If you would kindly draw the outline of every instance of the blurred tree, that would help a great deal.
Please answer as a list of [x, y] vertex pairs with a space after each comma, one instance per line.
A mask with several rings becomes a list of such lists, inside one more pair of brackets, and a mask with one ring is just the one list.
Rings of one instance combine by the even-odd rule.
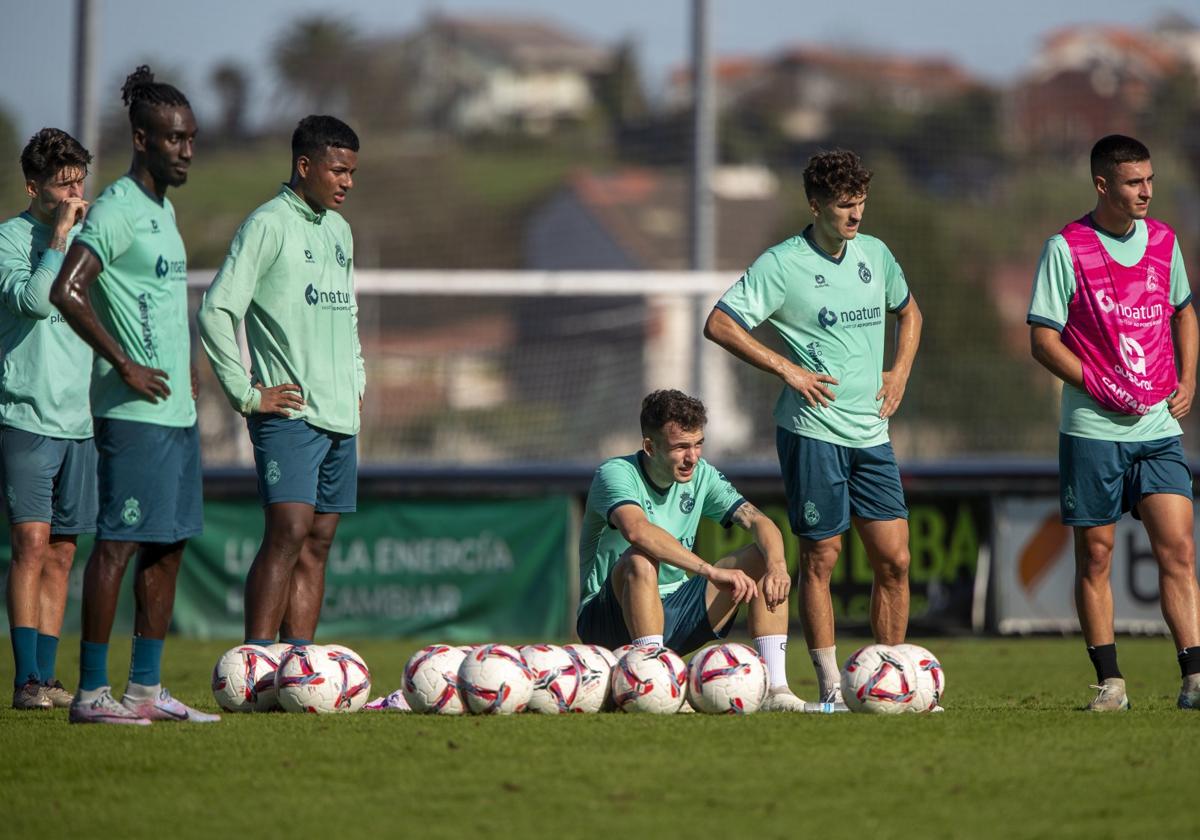
[[597, 100], [615, 128], [640, 121], [646, 117], [648, 110], [635, 45], [627, 38], [615, 48], [610, 69], [598, 76], [595, 87]]
[[14, 122], [5, 110], [0, 107], [0, 218], [7, 218], [19, 212], [24, 208], [28, 201], [21, 188], [23, 183], [19, 166], [20, 146]]
[[273, 59], [278, 74], [290, 91], [302, 99], [305, 107], [314, 113], [329, 113], [346, 106], [351, 81], [356, 81], [358, 35], [353, 26], [336, 18], [317, 15], [300, 19], [283, 33], [274, 46]]
[[239, 65], [231, 61], [225, 61], [215, 67], [210, 78], [210, 82], [221, 100], [220, 111], [221, 111], [218, 142], [230, 142], [243, 139], [247, 136], [246, 117], [246, 109], [249, 97], [250, 81], [244, 69]]

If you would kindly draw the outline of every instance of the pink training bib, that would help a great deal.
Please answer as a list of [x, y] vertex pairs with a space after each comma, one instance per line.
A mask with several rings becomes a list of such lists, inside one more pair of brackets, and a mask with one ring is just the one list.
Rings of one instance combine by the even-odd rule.
[[1061, 231], [1071, 251], [1077, 287], [1068, 308], [1068, 319], [1062, 333], [1063, 343], [1082, 360], [1086, 392], [1104, 409], [1141, 416], [1176, 390], [1177, 381], [1171, 325], [1174, 310], [1170, 301], [1170, 268], [1175, 236], [1169, 225], [1147, 218], [1148, 242], [1141, 261], [1129, 268], [1111, 259], [1086, 215]]

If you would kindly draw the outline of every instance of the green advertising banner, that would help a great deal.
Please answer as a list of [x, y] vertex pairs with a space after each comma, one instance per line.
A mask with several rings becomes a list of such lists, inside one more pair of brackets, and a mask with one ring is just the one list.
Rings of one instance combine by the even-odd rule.
[[[916, 497], [909, 498], [911, 619], [909, 629], [915, 633], [981, 629], [982, 600], [986, 593], [986, 579], [977, 584], [976, 573], [981, 548], [990, 544], [990, 519], [986, 497]], [[862, 542], [853, 530], [843, 537], [843, 548], [831, 582], [832, 601], [840, 628], [867, 629], [873, 573]], [[713, 561], [752, 541], [748, 533], [736, 527], [726, 530], [717, 523], [704, 519], [694, 547], [698, 555]], [[761, 505], [756, 498], [758, 507], [777, 524], [784, 536], [789, 571], [795, 579], [800, 541], [791, 532], [785, 505], [772, 499]], [[794, 586], [790, 607], [793, 618], [798, 614], [798, 596]]]
[[[563, 496], [533, 499], [461, 501], [362, 501], [357, 513], [343, 516], [329, 557], [326, 590], [318, 636], [326, 639], [355, 636], [434, 636], [447, 641], [524, 638], [553, 639], [569, 634], [574, 612], [568, 575], [571, 498]], [[197, 638], [241, 638], [243, 634], [242, 585], [259, 545], [263, 519], [257, 500], [206, 502], [204, 535], [190, 541], [178, 582], [172, 631]], [[78, 632], [83, 569], [92, 542], [82, 538], [72, 576], [64, 633]], [[114, 634], [132, 632], [132, 571], [127, 573]], [[0, 567], [6, 580], [9, 550], [5, 530]]]

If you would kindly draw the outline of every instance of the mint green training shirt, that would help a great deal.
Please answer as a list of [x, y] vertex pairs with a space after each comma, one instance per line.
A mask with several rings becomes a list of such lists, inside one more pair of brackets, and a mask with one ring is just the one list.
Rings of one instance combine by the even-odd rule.
[[795, 390], [785, 385], [773, 413], [778, 426], [796, 434], [848, 447], [867, 448], [888, 441], [888, 420], [879, 416], [881, 402], [875, 398], [881, 386], [887, 312], [903, 310], [909, 300], [909, 290], [902, 270], [883, 241], [861, 233], [846, 242], [840, 259], [831, 258], [811, 240], [811, 227], [764, 252], [725, 294], [716, 305], [748, 331], [768, 321], [784, 339], [792, 362], [807, 370], [830, 375], [840, 384], [827, 386], [837, 398], [826, 407], [812, 406]]
[[[333, 210], [316, 213], [285, 184], [277, 196], [256, 209], [238, 229], [223, 265], [205, 295], [198, 318], [202, 345], [233, 407], [246, 415], [258, 409], [261, 396], [254, 384], [271, 387], [290, 382], [299, 386], [307, 407], [291, 415], [322, 429], [351, 436], [361, 429], [358, 402], [365, 389], [365, 371], [358, 334], [353, 275], [353, 244], [349, 224]], [[236, 327], [243, 319], [251, 360], [251, 374], [246, 373], [236, 339]]]
[[[1155, 440], [1182, 434], [1181, 426], [1170, 414], [1166, 399], [1161, 402], [1144, 415], [1130, 415], [1101, 408], [1086, 392], [1063, 382], [1061, 399], [1060, 432], [1077, 437], [1124, 442]], [[1069, 246], [1061, 233], [1047, 239], [1037, 268], [1027, 320], [1031, 324], [1040, 324], [1061, 331], [1065, 327], [1070, 303], [1076, 288], [1074, 265]], [[1144, 221], [1136, 220], [1132, 231], [1120, 239], [1096, 227], [1097, 237], [1113, 260], [1127, 267], [1141, 262], [1148, 242], [1148, 231]], [[1176, 237], [1170, 268], [1170, 300], [1176, 311], [1191, 302], [1191, 291], [1179, 244]]]
[[[701, 517], [716, 520], [727, 526], [735, 512], [745, 501], [723, 474], [702, 459], [698, 462], [691, 480], [685, 483], [676, 482], [667, 488], [656, 487], [641, 466], [641, 453], [606, 460], [596, 471], [587, 498], [580, 536], [580, 566], [581, 600], [580, 609], [599, 593], [612, 568], [631, 545], [611, 523], [611, 513], [624, 504], [640, 505], [651, 523], [667, 531], [687, 549], [692, 550]], [[658, 579], [660, 596], [664, 597], [679, 588], [688, 579], [685, 570], [660, 562]]]
[[[25, 212], [0, 224], [0, 324], [0, 352], [4, 353], [0, 373], [0, 424], [53, 438], [86, 439], [93, 436], [92, 419], [88, 398], [93, 351], [71, 328], [49, 301], [49, 292], [63, 262], [64, 253], [48, 247], [54, 230]], [[78, 230], [78, 226], [67, 235], [68, 247]]]
[[91, 387], [92, 412], [95, 417], [136, 421], [171, 427], [189, 428], [196, 423], [196, 411], [191, 389], [191, 355], [187, 308], [187, 264], [185, 247], [176, 225], [174, 209], [167, 197], [160, 201], [127, 174], [108, 187], [91, 205], [76, 241], [93, 252], [103, 266], [90, 298], [100, 322], [135, 363], [166, 371], [171, 396], [153, 403], [130, 389], [107, 360], [97, 354], [94, 362]]

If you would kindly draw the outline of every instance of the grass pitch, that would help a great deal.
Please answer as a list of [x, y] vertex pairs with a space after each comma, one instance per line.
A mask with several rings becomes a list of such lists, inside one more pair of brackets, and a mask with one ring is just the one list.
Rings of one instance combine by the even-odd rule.
[[[146, 729], [67, 725], [65, 712], [0, 714], [0, 837], [73, 834], [90, 836], [209, 837], [247, 832], [255, 836], [506, 837], [798, 837], [1069, 838], [1196, 836], [1192, 807], [1197, 782], [1200, 715], [1174, 709], [1179, 682], [1171, 644], [1163, 639], [1121, 639], [1119, 647], [1134, 709], [1122, 715], [1083, 714], [1092, 673], [1080, 640], [924, 640], [947, 668], [946, 714], [931, 716], [787, 715], [646, 717], [616, 714], [565, 717], [451, 718], [366, 712], [351, 716], [231, 715], [212, 727], [160, 723]], [[208, 685], [210, 665], [229, 644], [170, 639], [166, 648], [164, 681], [182, 700], [215, 711]], [[398, 687], [403, 664], [417, 643], [347, 640], [371, 665], [377, 694]], [[799, 640], [788, 660], [794, 688], [809, 699], [815, 693], [812, 669]], [[61, 675], [74, 684], [76, 639], [64, 639]], [[129, 645], [118, 642], [110, 672], [122, 673]], [[843, 640], [840, 655], [852, 653], [853, 640]], [[0, 674], [11, 682], [10, 656]]]

